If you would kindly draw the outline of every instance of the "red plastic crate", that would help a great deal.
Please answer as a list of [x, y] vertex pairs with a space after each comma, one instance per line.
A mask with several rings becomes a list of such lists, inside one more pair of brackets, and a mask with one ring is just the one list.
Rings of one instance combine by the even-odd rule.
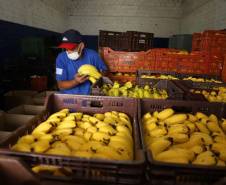
[[201, 51], [208, 51], [217, 52], [217, 53], [222, 55], [226, 54], [226, 31], [225, 31], [208, 30], [204, 31], [201, 41], [200, 48]]
[[194, 33], [193, 36], [192, 47], [192, 51], [200, 51], [200, 47], [202, 35], [201, 33]]
[[220, 75], [222, 70], [223, 58], [222, 56], [214, 52], [202, 52], [194, 51], [189, 54], [190, 55], [169, 54], [167, 50], [160, 50], [156, 55], [156, 65], [155, 70], [168, 71], [176, 71], [180, 73], [185, 73], [206, 74], [213, 74]]
[[31, 89], [37, 91], [42, 91], [47, 89], [47, 76], [39, 76], [37, 77], [31, 77]]
[[145, 52], [130, 52], [114, 51], [111, 49], [107, 47], [103, 47], [102, 53], [103, 59], [108, 68], [109, 72], [136, 72], [136, 70], [144, 70], [142, 69], [150, 70], [154, 70], [155, 66], [155, 54], [153, 51], [155, 50], [149, 50]]

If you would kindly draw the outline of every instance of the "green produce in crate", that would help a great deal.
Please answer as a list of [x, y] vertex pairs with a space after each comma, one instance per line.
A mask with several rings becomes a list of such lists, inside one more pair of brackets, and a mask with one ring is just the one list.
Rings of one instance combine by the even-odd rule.
[[174, 110], [170, 108], [160, 111], [162, 112], [147, 113], [143, 115], [142, 120], [143, 130], [147, 148], [152, 151], [152, 155], [154, 160], [162, 162], [177, 163], [197, 165], [207, 165], [226, 166], [226, 119], [219, 120], [213, 113], [209, 116], [205, 115], [204, 113], [198, 112], [194, 115], [190, 114], [174, 114]]
[[113, 87], [110, 87], [108, 83], [108, 85], [105, 84], [102, 88], [103, 93], [108, 96], [121, 97], [125, 97], [142, 98], [161, 99], [166, 99], [168, 96], [167, 91], [163, 89], [152, 88], [152, 89], [147, 85], [143, 88], [138, 85], [134, 86], [133, 87], [132, 82], [128, 82], [124, 85], [123, 86], [118, 83], [119, 82], [114, 82], [114, 83]]

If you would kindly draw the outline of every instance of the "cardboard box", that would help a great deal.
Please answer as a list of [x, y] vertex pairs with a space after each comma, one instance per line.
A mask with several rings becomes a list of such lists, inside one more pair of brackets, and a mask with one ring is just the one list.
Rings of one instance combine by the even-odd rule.
[[4, 95], [4, 107], [5, 111], [9, 110], [17, 106], [24, 104], [26, 104], [26, 102], [31, 101], [31, 99], [39, 92], [37, 91], [21, 90], [13, 90], [15, 91], [10, 91], [5, 94]]
[[4, 139], [13, 132], [1, 131], [0, 132], [0, 142]]
[[[33, 118], [34, 118], [34, 116], [28, 115], [21, 115], [5, 114], [0, 114], [0, 131], [11, 132], [12, 132], [21, 126], [25, 124], [30, 120]], [[7, 134], [6, 132], [5, 134]]]
[[35, 96], [32, 100], [35, 106], [36, 105], [44, 105], [45, 101], [45, 98], [50, 95], [53, 94], [59, 94], [59, 91], [46, 91], [39, 93], [35, 95]]
[[34, 116], [42, 112], [44, 108], [44, 106], [36, 105], [21, 105], [19, 106], [18, 106], [14, 108], [7, 111], [6, 114], [10, 114], [23, 115], [30, 115]]

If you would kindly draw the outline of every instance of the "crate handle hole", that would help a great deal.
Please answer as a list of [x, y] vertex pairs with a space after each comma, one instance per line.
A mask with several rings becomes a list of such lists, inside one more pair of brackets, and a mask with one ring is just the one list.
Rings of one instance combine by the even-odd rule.
[[103, 102], [101, 101], [91, 101], [90, 107], [102, 108], [103, 106]]
[[192, 107], [176, 106], [172, 106], [172, 109], [177, 113], [191, 113], [192, 111]]

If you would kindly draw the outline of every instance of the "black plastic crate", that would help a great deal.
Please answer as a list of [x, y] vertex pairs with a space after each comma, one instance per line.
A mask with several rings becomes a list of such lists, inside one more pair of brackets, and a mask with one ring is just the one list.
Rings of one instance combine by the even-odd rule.
[[159, 77], [161, 75], [170, 75], [174, 77], [178, 78], [178, 73], [174, 71], [157, 71], [141, 70], [137, 70], [136, 73], [136, 84], [139, 85], [144, 85], [142, 84], [149, 85], [154, 85], [160, 81], [161, 80], [163, 79], [156, 79], [144, 78], [140, 78], [142, 75], [153, 76]]
[[[23, 165], [27, 172], [32, 174], [32, 176], [36, 177], [40, 180], [52, 183], [64, 182], [65, 185], [69, 185], [73, 183], [90, 184], [143, 184], [144, 178], [144, 171], [145, 159], [143, 150], [141, 148], [141, 144], [138, 125], [137, 122], [137, 101], [132, 98], [102, 97], [98, 96], [73, 95], [67, 94], [52, 94], [46, 98], [44, 109], [42, 113], [35, 117], [29, 122], [16, 130], [4, 140], [0, 144], [0, 156], [15, 157], [19, 158], [22, 162], [15, 163], [15, 165]], [[74, 157], [43, 154], [28, 152], [22, 152], [9, 150], [10, 147], [16, 143], [21, 136], [31, 133], [37, 125], [46, 120], [51, 114], [65, 108], [70, 109], [70, 112], [83, 112], [92, 115], [96, 113], [103, 113], [114, 110], [126, 113], [130, 118], [133, 123], [134, 156], [135, 156], [133, 161], [122, 161], [102, 159], [97, 159]], [[32, 173], [29, 168], [30, 164], [69, 168], [73, 171], [73, 175], [69, 177], [61, 177], [49, 175], [39, 175]], [[31, 183], [34, 181], [28, 182], [29, 179], [25, 178], [26, 174], [22, 176], [11, 176], [11, 174], [7, 174], [14, 178], [9, 179], [16, 184], [17, 180], [24, 182], [20, 184]], [[92, 107], [93, 102], [102, 102], [102, 107]]]
[[145, 141], [144, 137], [143, 128], [141, 121], [143, 115], [148, 112], [161, 111], [168, 108], [172, 108], [177, 114], [182, 112], [187, 113], [191, 113], [202, 112], [208, 115], [215, 114], [219, 119], [226, 118], [226, 103], [213, 102], [193, 101], [167, 100], [163, 101], [158, 100], [140, 99], [138, 101], [138, 119], [143, 150], [146, 151], [147, 161], [147, 178], [148, 184], [157, 184], [166, 185], [182, 184], [211, 185], [218, 181], [225, 176], [226, 172], [226, 168], [224, 167], [213, 166], [195, 165], [191, 165], [168, 163], [160, 162], [156, 161], [152, 158], [152, 154], [150, 150], [147, 150]]
[[[178, 87], [184, 91], [184, 100], [199, 101], [208, 101], [203, 94], [199, 94], [193, 93], [189, 90], [192, 89], [191, 85], [189, 85], [186, 81], [182, 80], [176, 80], [178, 81], [174, 81], [172, 82], [178, 86]], [[205, 89], [208, 91], [210, 91], [210, 89]], [[204, 89], [198, 89], [202, 91]], [[189, 82], [191, 82], [190, 80]]]
[[113, 85], [113, 82], [107, 77], [102, 77], [100, 78], [90, 87], [91, 89], [91, 95], [100, 96], [105, 96], [105, 95], [102, 90], [101, 88], [104, 86], [102, 85], [109, 84]]
[[[177, 99], [182, 100], [184, 95], [184, 92], [178, 87], [175, 84], [168, 80], [160, 80], [154, 85], [150, 86], [150, 88], [154, 88], [163, 89], [167, 91], [168, 97], [165, 99]], [[105, 96], [105, 95], [101, 89], [101, 86], [102, 88], [104, 84], [109, 84], [107, 83], [113, 84], [109, 79], [109, 78], [104, 77], [97, 79], [96, 83], [91, 86], [91, 95], [100, 96]], [[146, 85], [144, 84], [138, 86], [143, 87]]]

